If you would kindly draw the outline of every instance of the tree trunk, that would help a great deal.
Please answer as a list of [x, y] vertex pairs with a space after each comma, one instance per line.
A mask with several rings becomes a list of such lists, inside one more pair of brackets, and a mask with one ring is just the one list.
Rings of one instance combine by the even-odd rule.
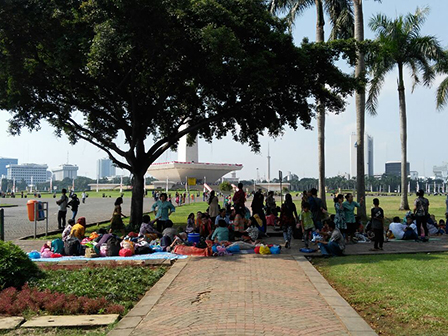
[[401, 164], [401, 199], [400, 210], [409, 210], [408, 198], [407, 171], [407, 119], [406, 112], [405, 91], [403, 77], [403, 66], [400, 62], [398, 65], [399, 76], [398, 81], [399, 109], [400, 123], [401, 151], [402, 153]]
[[142, 218], [143, 214], [143, 207], [145, 192], [144, 188], [145, 182], [144, 178], [145, 174], [145, 171], [135, 171], [133, 176], [132, 185], [133, 189], [132, 192], [131, 207], [130, 220], [130, 224], [134, 231], [138, 229], [141, 223]]
[[[355, 93], [356, 113], [357, 139], [357, 199], [360, 203], [361, 198], [365, 199], [365, 161], [364, 152], [365, 145], [364, 141], [365, 129], [365, 89], [362, 88]], [[356, 41], [361, 42], [364, 40], [363, 13], [362, 0], [354, 0], [354, 6], [355, 26], [354, 32]], [[365, 63], [364, 54], [358, 51], [355, 73], [356, 78], [362, 76], [365, 71]], [[364, 221], [366, 218], [366, 202], [364, 202], [358, 210], [358, 213]]]
[[[317, 109], [318, 113], [317, 118], [318, 140], [318, 149], [319, 183], [318, 189], [319, 193], [319, 196], [322, 200], [324, 207], [326, 208], [325, 178], [325, 110], [318, 100], [317, 102]], [[317, 12], [316, 35], [316, 42], [324, 42], [324, 26], [325, 22], [324, 19], [323, 4], [321, 0], [315, 0], [316, 8]]]

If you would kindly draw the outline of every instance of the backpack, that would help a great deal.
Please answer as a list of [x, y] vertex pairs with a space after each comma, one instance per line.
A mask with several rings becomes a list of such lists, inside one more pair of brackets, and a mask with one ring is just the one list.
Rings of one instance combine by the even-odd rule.
[[137, 246], [135, 249], [135, 254], [137, 255], [146, 254], [150, 254], [155, 252], [148, 246]]
[[106, 256], [118, 256], [121, 248], [120, 243], [120, 239], [114, 236], [113, 236], [109, 238], [107, 242], [107, 247]]
[[75, 238], [70, 238], [64, 242], [64, 251], [65, 255], [72, 256], [76, 256], [80, 255], [80, 248], [81, 246], [79, 240]]
[[419, 216], [424, 217], [422, 216], [427, 216], [428, 212], [428, 203], [427, 199], [423, 198], [419, 198], [416, 203], [416, 215]]
[[58, 239], [54, 239], [51, 243], [51, 247], [54, 253], [64, 254], [64, 243], [59, 237]]

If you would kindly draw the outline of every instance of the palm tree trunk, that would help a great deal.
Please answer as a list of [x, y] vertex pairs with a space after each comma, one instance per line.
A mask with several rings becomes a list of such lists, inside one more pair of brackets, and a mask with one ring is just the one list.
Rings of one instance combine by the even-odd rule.
[[[365, 145], [364, 141], [365, 127], [365, 88], [361, 88], [355, 93], [356, 115], [357, 139], [357, 199], [360, 203], [361, 198], [365, 198], [365, 163], [364, 152]], [[361, 42], [364, 40], [363, 13], [362, 0], [353, 0], [354, 10], [355, 26], [354, 32], [356, 41]], [[364, 53], [358, 52], [355, 73], [356, 78], [362, 76], [365, 71], [365, 64]], [[366, 212], [365, 201], [358, 210], [358, 215], [360, 215], [362, 219], [366, 220]]]
[[401, 164], [401, 199], [400, 210], [409, 210], [408, 197], [407, 172], [407, 119], [406, 112], [405, 91], [403, 77], [403, 64], [399, 63], [398, 66], [399, 75], [398, 82], [399, 107], [400, 123], [401, 149], [402, 153]]
[[[326, 208], [325, 178], [325, 110], [318, 100], [317, 114], [318, 144], [319, 187], [318, 188], [319, 194], [319, 198], [321, 198], [324, 206]], [[324, 18], [323, 5], [322, 0], [315, 0], [317, 13], [316, 30], [316, 42], [324, 42]]]

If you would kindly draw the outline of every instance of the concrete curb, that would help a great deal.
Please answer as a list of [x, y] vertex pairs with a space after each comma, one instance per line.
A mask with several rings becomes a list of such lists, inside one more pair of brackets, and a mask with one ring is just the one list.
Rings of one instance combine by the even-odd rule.
[[327, 281], [313, 266], [304, 256], [292, 256], [297, 262], [311, 282], [328, 304], [338, 318], [340, 319], [347, 329], [350, 335], [355, 336], [377, 336], [376, 332], [372, 329], [352, 307], [340, 296], [338, 292], [331, 287]]
[[117, 325], [114, 329], [107, 334], [109, 336], [126, 336], [130, 335], [149, 313], [161, 297], [166, 290], [172, 283], [188, 263], [189, 258], [185, 259], [177, 260], [167, 273], [156, 283], [134, 307]]

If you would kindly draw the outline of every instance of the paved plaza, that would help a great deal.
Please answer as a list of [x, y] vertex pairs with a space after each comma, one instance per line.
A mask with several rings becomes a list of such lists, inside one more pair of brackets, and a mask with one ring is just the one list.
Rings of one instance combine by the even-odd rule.
[[[15, 205], [17, 207], [8, 207], [4, 208], [5, 218], [5, 240], [14, 240], [26, 236], [34, 235], [34, 222], [30, 222], [28, 219], [26, 203], [33, 198], [9, 198], [7, 199], [0, 199], [0, 202]], [[80, 204], [77, 218], [82, 217], [86, 217], [87, 223], [90, 224], [111, 219], [114, 208], [115, 198], [87, 198], [86, 203]], [[40, 201], [44, 202], [48, 202], [49, 210], [49, 231], [57, 230], [57, 218], [58, 206], [55, 199], [51, 198], [41, 198]], [[130, 215], [130, 208], [131, 198], [124, 198], [123, 213], [128, 216]], [[144, 199], [144, 210], [149, 211], [154, 201], [148, 197]], [[41, 221], [37, 223], [37, 232], [40, 234], [45, 232], [45, 221]], [[72, 211], [68, 208], [67, 215], [67, 219], [71, 218]]]
[[159, 281], [117, 326], [109, 335], [113, 336], [138, 335], [301, 335], [358, 335], [368, 336], [376, 334], [370, 327], [327, 282], [304, 257], [284, 256], [234, 255], [234, 256], [215, 258], [192, 258], [177, 261], [167, 274]]

